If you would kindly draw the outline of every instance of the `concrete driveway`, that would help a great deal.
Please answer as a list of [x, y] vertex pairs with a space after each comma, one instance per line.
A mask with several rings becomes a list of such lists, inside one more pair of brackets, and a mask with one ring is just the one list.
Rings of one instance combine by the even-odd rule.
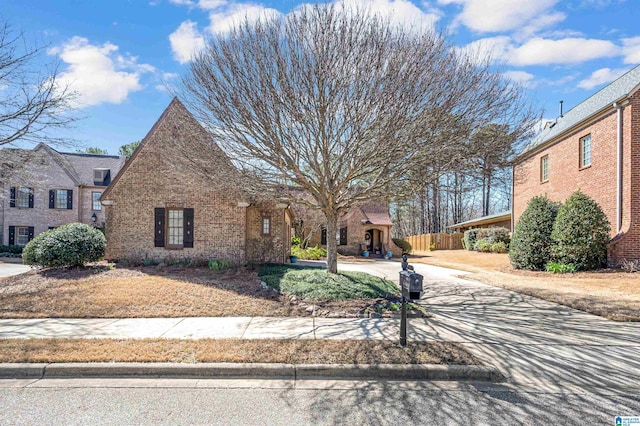
[[30, 266], [21, 264], [22, 263], [7, 262], [0, 260], [0, 277], [4, 277], [16, 275], [29, 271], [31, 268]]
[[[499, 368], [512, 384], [548, 391], [589, 389], [602, 391], [640, 389], [640, 323], [624, 323], [612, 321], [553, 303], [462, 278], [469, 273], [421, 264], [414, 264], [415, 270], [424, 276], [425, 293], [421, 302], [434, 317], [424, 320], [410, 319], [409, 339], [413, 338], [460, 342], [482, 360]], [[339, 269], [368, 272], [397, 282], [401, 263], [390, 261], [339, 263]]]

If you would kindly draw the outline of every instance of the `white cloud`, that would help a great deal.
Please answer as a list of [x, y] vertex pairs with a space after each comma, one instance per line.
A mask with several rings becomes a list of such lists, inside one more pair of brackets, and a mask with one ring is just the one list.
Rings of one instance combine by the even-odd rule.
[[176, 73], [168, 73], [166, 72], [162, 74], [160, 83], [155, 86], [156, 90], [165, 93], [171, 93], [172, 89], [173, 89], [172, 82], [180, 76]]
[[534, 38], [509, 52], [507, 60], [510, 64], [519, 66], [534, 65], [563, 64], [571, 64], [580, 63], [595, 59], [601, 58], [618, 56], [620, 52], [620, 48], [610, 41], [605, 40], [578, 38], [568, 38], [556, 40], [538, 38]]
[[628, 68], [619, 68], [617, 69], [603, 68], [593, 72], [590, 77], [579, 82], [577, 86], [580, 88], [590, 90], [597, 86], [604, 84], [609, 83], [621, 76], [629, 70]]
[[534, 81], [532, 81], [535, 76], [533, 74], [523, 71], [511, 70], [513, 71], [507, 71], [503, 73], [503, 76], [519, 84], [523, 87], [528, 88], [532, 88], [536, 85]]
[[249, 3], [235, 3], [219, 11], [211, 12], [209, 16], [210, 22], [208, 29], [212, 34], [216, 34], [228, 32], [232, 27], [242, 22], [246, 19], [251, 23], [260, 19], [269, 18], [280, 15], [280, 12], [274, 9], [265, 7], [261, 5]]
[[622, 49], [624, 56], [625, 56], [624, 61], [625, 64], [640, 64], [640, 37], [634, 37], [632, 38], [626, 38], [622, 39], [623, 48]]
[[389, 19], [392, 24], [400, 25], [405, 27], [421, 29], [430, 29], [434, 27], [437, 21], [444, 15], [437, 9], [429, 8], [427, 4], [423, 3], [424, 8], [420, 8], [410, 1], [404, 0], [337, 0], [336, 3], [349, 8], [355, 8], [367, 10], [372, 13]]
[[182, 64], [190, 61], [195, 53], [196, 54], [203, 49], [205, 45], [204, 38], [197, 29], [195, 21], [194, 22], [188, 20], [181, 23], [177, 30], [170, 34], [169, 38], [174, 58], [175, 59]]
[[229, 3], [225, 0], [199, 0], [198, 5], [199, 8], [206, 10], [211, 10], [216, 9]]
[[477, 32], [504, 32], [514, 30], [520, 30], [527, 25], [534, 25], [529, 31], [556, 23], [567, 18], [564, 14], [550, 11], [559, 0], [543, 0], [525, 1], [503, 0], [439, 0], [440, 5], [455, 4], [462, 6], [462, 12], [456, 17], [455, 22], [460, 23]]
[[507, 59], [514, 47], [512, 39], [507, 36], [495, 36], [474, 41], [459, 49], [466, 54], [481, 61], [488, 58], [499, 61], [503, 61]]
[[86, 38], [75, 36], [63, 45], [48, 50], [49, 54], [59, 56], [68, 67], [59, 74], [59, 82], [63, 87], [67, 85], [79, 95], [76, 100], [78, 108], [105, 103], [120, 103], [126, 99], [130, 93], [141, 89], [140, 74], [147, 72], [153, 72], [155, 68], [147, 64], [137, 64], [137, 57], [117, 55], [118, 46], [108, 43], [101, 45], [92, 45]]
[[187, 6], [191, 7], [195, 6], [195, 2], [191, 0], [169, 0], [170, 3], [176, 5], [183, 6]]

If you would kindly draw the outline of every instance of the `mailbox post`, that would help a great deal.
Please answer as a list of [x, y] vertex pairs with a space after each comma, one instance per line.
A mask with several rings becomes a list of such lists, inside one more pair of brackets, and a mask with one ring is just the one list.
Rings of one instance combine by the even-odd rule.
[[401, 289], [402, 295], [401, 324], [400, 327], [400, 345], [406, 348], [407, 342], [407, 301], [418, 301], [423, 293], [423, 276], [413, 271], [407, 261], [406, 255], [403, 255], [402, 264], [403, 269], [400, 273], [399, 281]]

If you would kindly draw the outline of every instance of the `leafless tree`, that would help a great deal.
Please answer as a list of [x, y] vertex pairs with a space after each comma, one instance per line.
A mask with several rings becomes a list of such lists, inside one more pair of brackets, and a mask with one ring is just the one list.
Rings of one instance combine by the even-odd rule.
[[[242, 23], [224, 35], [214, 36], [191, 64], [181, 83], [180, 95], [240, 168], [271, 188], [296, 188], [309, 194], [311, 201], [297, 200], [320, 210], [326, 218], [329, 273], [337, 271], [336, 235], [338, 218], [357, 202], [412, 192], [411, 185], [405, 185], [411, 170], [426, 170], [433, 158], [466, 138], [476, 129], [497, 120], [519, 128], [528, 115], [520, 108], [523, 104], [522, 90], [493, 71], [489, 61], [470, 56], [453, 47], [445, 35], [432, 31], [403, 28], [367, 11], [334, 4], [303, 7], [285, 16]], [[453, 132], [457, 135], [453, 140], [435, 136]]]
[[294, 218], [293, 223], [295, 230], [295, 235], [301, 239], [300, 246], [302, 248], [306, 248], [314, 235], [321, 231], [322, 227], [325, 223], [325, 218], [323, 213], [319, 209], [309, 206], [309, 204], [303, 204], [298, 202], [293, 206]]
[[71, 109], [69, 103], [74, 94], [67, 88], [60, 85], [57, 78], [58, 74], [57, 63], [42, 64], [41, 59], [44, 47], [30, 47], [23, 33], [13, 31], [8, 23], [0, 21], [0, 146], [16, 141], [47, 142], [58, 145], [68, 142], [47, 132], [56, 128], [66, 128], [77, 118], [69, 113]]

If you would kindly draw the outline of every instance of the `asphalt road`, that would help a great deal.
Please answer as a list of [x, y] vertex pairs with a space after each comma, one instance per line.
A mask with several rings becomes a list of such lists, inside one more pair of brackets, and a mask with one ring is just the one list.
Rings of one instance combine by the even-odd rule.
[[614, 425], [614, 416], [640, 414], [640, 397], [619, 392], [581, 393], [543, 393], [496, 384], [462, 384], [454, 382], [296, 382], [295, 387], [289, 382], [252, 381], [129, 379], [67, 380], [51, 379], [37, 382], [26, 388], [16, 381], [0, 381], [0, 386], [17, 386], [0, 389], [0, 422], [4, 425], [119, 424], [293, 425], [353, 425], [372, 424], [474, 425]]

